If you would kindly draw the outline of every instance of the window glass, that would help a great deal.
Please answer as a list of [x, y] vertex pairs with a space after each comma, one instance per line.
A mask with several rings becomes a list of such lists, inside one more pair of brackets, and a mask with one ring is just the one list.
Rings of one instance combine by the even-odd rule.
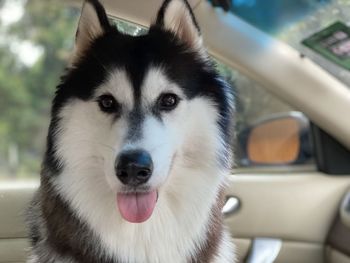
[[218, 61], [216, 61], [218, 70], [230, 85], [235, 89], [236, 99], [235, 132], [236, 136], [233, 141], [235, 153], [235, 167], [260, 166], [276, 166], [280, 167], [290, 165], [308, 164], [313, 162], [308, 120], [303, 114], [270, 93], [254, 81], [235, 70], [226, 66]]
[[76, 25], [79, 14], [79, 9], [63, 5], [61, 1], [47, 0], [6, 0], [0, 2], [0, 55], [1, 59], [0, 68], [0, 179], [19, 178], [24, 179], [37, 178], [40, 170], [40, 165], [45, 147], [45, 138], [49, 121], [50, 103], [60, 76], [66, 64], [72, 50]]
[[245, 126], [265, 117], [272, 114], [293, 111], [292, 107], [278, 99], [255, 82], [249, 78], [231, 68], [226, 66], [218, 61], [216, 61], [218, 70], [225, 79], [234, 87], [236, 96], [236, 109], [237, 113], [236, 120], [236, 128], [239, 130], [244, 128]]

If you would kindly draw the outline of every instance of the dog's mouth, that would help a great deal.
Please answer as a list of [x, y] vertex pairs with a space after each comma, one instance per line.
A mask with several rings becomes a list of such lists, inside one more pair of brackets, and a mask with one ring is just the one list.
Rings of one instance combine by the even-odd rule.
[[158, 191], [156, 190], [145, 192], [121, 192], [117, 194], [117, 203], [120, 213], [125, 220], [132, 223], [140, 223], [144, 222], [150, 218], [154, 210], [158, 197]]

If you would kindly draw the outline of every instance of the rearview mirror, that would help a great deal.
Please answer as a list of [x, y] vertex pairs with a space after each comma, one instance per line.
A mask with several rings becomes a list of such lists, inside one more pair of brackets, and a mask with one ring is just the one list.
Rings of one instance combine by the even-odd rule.
[[239, 136], [239, 140], [241, 144], [244, 158], [240, 161], [242, 165], [279, 165], [303, 163], [311, 157], [311, 151], [309, 129], [309, 123], [307, 119], [302, 113], [296, 112], [290, 112], [285, 114], [275, 115], [266, 119], [260, 120], [244, 130]]

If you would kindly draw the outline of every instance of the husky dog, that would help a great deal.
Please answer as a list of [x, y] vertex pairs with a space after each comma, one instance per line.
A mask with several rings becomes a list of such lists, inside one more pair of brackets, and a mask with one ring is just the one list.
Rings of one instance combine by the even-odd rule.
[[32, 202], [28, 215], [31, 245], [29, 263], [55, 263], [59, 262], [78, 263], [180, 263], [184, 262], [227, 263], [234, 261], [234, 249], [228, 232], [223, 226], [221, 210], [226, 179], [229, 172], [231, 157], [230, 149], [233, 105], [232, 90], [220, 77], [204, 49], [200, 32], [189, 4], [184, 0], [165, 0], [147, 34], [135, 37], [123, 34], [111, 25], [103, 7], [97, 0], [88, 0], [84, 3], [77, 31], [74, 55], [66, 73], [57, 89], [53, 103], [45, 157], [43, 163], [40, 187]]

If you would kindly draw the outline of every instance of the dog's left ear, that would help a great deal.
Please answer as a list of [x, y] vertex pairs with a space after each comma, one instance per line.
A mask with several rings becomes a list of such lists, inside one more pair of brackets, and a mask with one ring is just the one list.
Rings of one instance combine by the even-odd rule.
[[95, 40], [110, 30], [111, 26], [104, 8], [98, 0], [85, 0], [82, 9], [80, 17], [76, 34], [75, 48], [73, 61], [83, 55], [93, 42]]
[[196, 21], [193, 13], [191, 8], [189, 4], [186, 0], [165, 0], [158, 13], [156, 21], [156, 25], [175, 34], [182, 42], [186, 44], [190, 47], [196, 50], [200, 50], [202, 47], [202, 39], [199, 27]]

